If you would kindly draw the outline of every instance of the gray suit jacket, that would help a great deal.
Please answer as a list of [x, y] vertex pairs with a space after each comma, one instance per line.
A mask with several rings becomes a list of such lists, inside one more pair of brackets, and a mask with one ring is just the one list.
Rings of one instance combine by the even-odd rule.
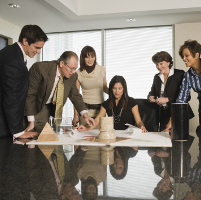
[[[42, 62], [38, 62], [34, 64], [33, 65], [30, 69], [29, 72], [29, 80], [30, 80], [27, 98], [26, 100], [25, 111], [25, 115], [28, 116], [34, 115], [34, 116], [40, 112], [46, 103], [51, 93], [54, 83], [56, 75], [57, 65], [56, 61], [46, 61]], [[80, 94], [76, 86], [77, 74], [77, 72], [73, 75], [69, 78], [64, 77], [64, 105], [66, 101], [68, 96], [79, 113], [83, 110], [87, 109], [81, 95]]]

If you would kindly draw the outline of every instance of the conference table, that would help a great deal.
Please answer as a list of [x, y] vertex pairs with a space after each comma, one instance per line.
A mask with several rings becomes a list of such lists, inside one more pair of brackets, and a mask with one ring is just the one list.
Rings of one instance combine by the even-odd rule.
[[[62, 144], [53, 143], [51, 144], [38, 144], [33, 140], [23, 139], [13, 141], [13, 138], [0, 138], [0, 200], [45, 200], [70, 199], [74, 200], [81, 199], [100, 199], [116, 200], [120, 199], [131, 200], [174, 199], [200, 199], [201, 187], [201, 157], [199, 147], [199, 140], [195, 133], [191, 132], [187, 141], [171, 141], [171, 145], [160, 144], [156, 145], [137, 145], [136, 140], [132, 145], [131, 141], [121, 143], [117, 143], [112, 145], [95, 142], [95, 138], [85, 138], [84, 143], [79, 139], [76, 143]], [[85, 142], [90, 140], [90, 144]]]

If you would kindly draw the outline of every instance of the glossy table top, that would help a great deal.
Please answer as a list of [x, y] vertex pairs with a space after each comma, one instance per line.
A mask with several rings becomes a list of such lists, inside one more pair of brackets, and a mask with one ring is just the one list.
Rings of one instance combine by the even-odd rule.
[[199, 139], [195, 133], [190, 133], [189, 141], [173, 141], [172, 147], [117, 147], [61, 145], [57, 146], [33, 145], [22, 145], [28, 140], [21, 140], [19, 145], [12, 142], [12, 138], [6, 138], [0, 139], [0, 200], [45, 200], [70, 199], [74, 200], [81, 199], [110, 199], [114, 200], [123, 199], [150, 199], [174, 199], [178, 200], [182, 199], [197, 200], [201, 200], [201, 157], [199, 149]]

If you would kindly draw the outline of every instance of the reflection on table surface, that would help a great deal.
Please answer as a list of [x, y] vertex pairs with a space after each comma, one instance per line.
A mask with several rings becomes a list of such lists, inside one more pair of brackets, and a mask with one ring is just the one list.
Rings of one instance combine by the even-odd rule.
[[133, 147], [89, 146], [61, 145], [56, 146], [34, 145], [30, 146], [22, 144], [28, 142], [23, 140], [15, 142], [10, 138], [6, 138], [0, 139], [0, 199], [3, 200], [30, 200], [56, 200], [99, 199], [150, 199], [178, 199], [201, 200], [201, 146], [199, 149], [199, 139], [195, 133], [191, 133], [188, 141], [174, 141], [171, 147]]

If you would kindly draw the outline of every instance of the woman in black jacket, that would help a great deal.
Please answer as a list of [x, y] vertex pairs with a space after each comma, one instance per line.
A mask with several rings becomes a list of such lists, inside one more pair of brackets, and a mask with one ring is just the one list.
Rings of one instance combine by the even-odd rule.
[[185, 72], [182, 70], [174, 69], [172, 68], [173, 64], [172, 58], [170, 54], [168, 52], [162, 51], [153, 55], [152, 60], [155, 64], [157, 69], [158, 69], [159, 73], [154, 76], [153, 84], [152, 85], [151, 90], [148, 95], [148, 97], [149, 101], [158, 104], [160, 107], [160, 115], [159, 119], [160, 125], [160, 131], [164, 130], [165, 129], [170, 117], [171, 117], [171, 103], [175, 103], [178, 95], [183, 78]]

